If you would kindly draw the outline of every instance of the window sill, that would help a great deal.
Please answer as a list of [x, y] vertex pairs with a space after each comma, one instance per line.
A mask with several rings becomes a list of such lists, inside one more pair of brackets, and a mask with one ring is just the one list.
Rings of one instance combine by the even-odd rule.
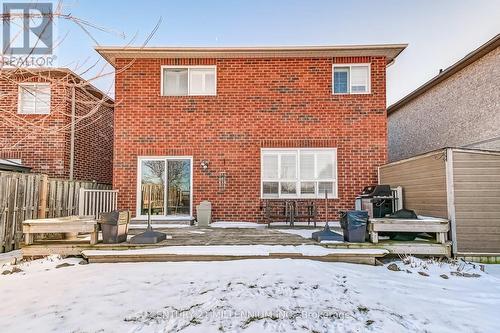
[[18, 110], [17, 114], [20, 115], [25, 115], [23, 116], [29, 115], [27, 116], [32, 115], [36, 115], [36, 116], [40, 115], [44, 116], [42, 115], [50, 115], [50, 112], [43, 112], [37, 113], [33, 113], [19, 112]]
[[369, 92], [364, 92], [366, 93], [332, 93], [332, 96], [342, 96], [359, 95], [370, 95], [373, 93]]

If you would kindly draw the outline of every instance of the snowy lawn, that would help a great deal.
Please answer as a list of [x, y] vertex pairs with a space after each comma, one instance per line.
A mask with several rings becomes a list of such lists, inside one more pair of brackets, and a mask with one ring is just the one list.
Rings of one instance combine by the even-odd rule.
[[212, 228], [246, 228], [244, 229], [251, 228], [266, 228], [267, 226], [268, 225], [249, 222], [239, 222], [223, 221], [219, 221], [217, 222], [213, 222], [208, 225]]
[[[388, 265], [377, 267], [338, 263], [326, 263], [304, 260], [247, 260], [222, 262], [140, 263], [79, 265], [80, 259], [60, 259], [51, 257], [17, 265], [17, 272], [0, 276], [0, 293], [3, 301], [0, 310], [0, 327], [3, 332], [267, 332], [498, 332], [500, 328], [500, 271], [496, 266], [486, 267], [486, 272], [479, 271], [479, 266], [441, 264], [412, 259], [405, 262], [397, 261], [390, 267], [401, 271], [389, 271]], [[4, 264], [0, 271], [12, 271], [14, 266]]]
[[279, 232], [296, 235], [300, 236], [307, 239], [311, 239], [312, 233], [322, 230], [320, 229], [275, 229]]

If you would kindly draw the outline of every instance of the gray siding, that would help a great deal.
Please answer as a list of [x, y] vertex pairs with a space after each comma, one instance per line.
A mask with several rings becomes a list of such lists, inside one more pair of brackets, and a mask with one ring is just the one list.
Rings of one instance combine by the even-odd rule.
[[448, 218], [445, 161], [445, 151], [442, 150], [435, 153], [396, 163], [390, 164], [380, 167], [380, 184], [388, 184], [392, 186], [403, 186], [403, 201], [405, 208], [414, 210], [420, 215]]
[[500, 46], [478, 60], [409, 102], [388, 116], [388, 149], [389, 161], [395, 161], [445, 147], [461, 147], [500, 150]]
[[500, 155], [493, 154], [453, 151], [453, 173], [456, 229], [457, 239], [457, 252], [492, 253], [500, 253]]

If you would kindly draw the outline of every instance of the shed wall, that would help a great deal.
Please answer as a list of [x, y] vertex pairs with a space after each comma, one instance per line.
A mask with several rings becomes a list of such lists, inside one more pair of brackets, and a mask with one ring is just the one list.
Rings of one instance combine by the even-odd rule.
[[500, 253], [500, 155], [476, 152], [453, 151], [453, 177], [454, 185], [455, 217], [457, 240], [457, 252], [488, 253]]
[[412, 159], [382, 166], [379, 170], [380, 184], [388, 184], [393, 187], [398, 186], [403, 186], [403, 192], [404, 208], [416, 211], [417, 214], [444, 218], [448, 218], [445, 161], [445, 149], [440, 151]]

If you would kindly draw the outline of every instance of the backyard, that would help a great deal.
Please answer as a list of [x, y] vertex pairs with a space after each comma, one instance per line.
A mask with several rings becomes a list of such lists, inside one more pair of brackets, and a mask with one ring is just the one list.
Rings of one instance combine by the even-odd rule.
[[284, 259], [280, 260], [246, 260], [214, 262], [88, 264], [80, 259], [51, 256], [40, 260], [23, 262], [17, 265], [5, 264], [1, 267], [0, 290], [4, 304], [0, 309], [0, 325], [2, 332], [21, 332], [26, 331], [51, 332], [292, 332], [499, 332], [498, 309], [500, 305], [500, 266], [469, 264], [462, 262], [441, 262], [407, 257], [377, 266]]

